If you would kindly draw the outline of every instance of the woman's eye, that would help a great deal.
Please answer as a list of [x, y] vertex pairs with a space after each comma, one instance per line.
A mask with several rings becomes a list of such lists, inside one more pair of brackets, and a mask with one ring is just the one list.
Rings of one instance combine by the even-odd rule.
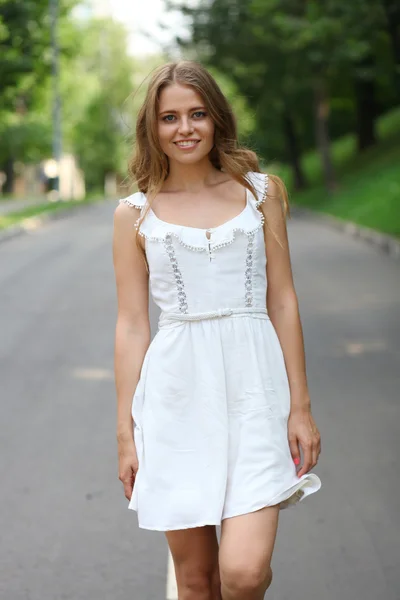
[[[200, 119], [206, 117], [207, 113], [203, 111], [197, 111], [192, 114], [192, 117], [196, 119]], [[176, 116], [171, 114], [170, 115], [166, 115], [162, 117], [163, 122], [171, 123], [175, 121], [176, 120]]]

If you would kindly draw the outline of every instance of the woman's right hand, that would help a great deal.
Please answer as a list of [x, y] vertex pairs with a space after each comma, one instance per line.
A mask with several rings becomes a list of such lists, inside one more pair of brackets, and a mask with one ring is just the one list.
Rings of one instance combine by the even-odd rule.
[[125, 496], [129, 501], [131, 498], [136, 476], [139, 467], [135, 443], [133, 440], [128, 442], [120, 442], [118, 445], [119, 469], [119, 480], [123, 483]]

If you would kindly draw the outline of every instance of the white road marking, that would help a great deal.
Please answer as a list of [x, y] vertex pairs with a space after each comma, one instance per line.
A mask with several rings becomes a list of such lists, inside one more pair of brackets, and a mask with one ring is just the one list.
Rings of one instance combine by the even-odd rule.
[[167, 579], [166, 596], [166, 600], [178, 600], [178, 594], [176, 582], [174, 566], [172, 557], [170, 551], [168, 551], [168, 564]]

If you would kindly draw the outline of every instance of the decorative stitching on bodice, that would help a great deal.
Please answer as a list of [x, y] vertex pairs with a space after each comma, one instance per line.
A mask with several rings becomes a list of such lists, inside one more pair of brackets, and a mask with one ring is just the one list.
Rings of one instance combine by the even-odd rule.
[[127, 204], [127, 205], [138, 209], [142, 209], [143, 206], [138, 204], [135, 204], [131, 198], [132, 197], [128, 197], [119, 200], [119, 203], [123, 203]]
[[253, 234], [249, 234], [246, 254], [245, 285], [245, 307], [251, 307], [253, 302], [253, 294], [252, 290], [253, 284], [253, 249], [254, 239], [255, 233], [251, 233]]
[[175, 255], [175, 251], [172, 244], [172, 236], [169, 234], [167, 234], [164, 242], [167, 254], [168, 254], [173, 271], [178, 292], [179, 311], [182, 313], [188, 313], [188, 308], [187, 299], [184, 287], [183, 277], [179, 268], [177, 259]]
[[[183, 246], [191, 250], [196, 251], [207, 251], [207, 249], [199, 246], [193, 246], [188, 244], [183, 241], [177, 232], [172, 231], [168, 230], [164, 237], [154, 236], [149, 235], [141, 230], [139, 230], [139, 234], [147, 240], [149, 241], [164, 242], [167, 237], [175, 237], [179, 242]], [[138, 229], [137, 225], [134, 226]]]
[[[144, 194], [138, 193], [118, 201], [125, 203], [130, 206], [142, 210], [134, 225], [139, 235], [149, 241], [165, 242], [167, 236], [176, 238], [181, 245], [193, 251], [200, 252], [209, 252], [209, 247], [207, 243], [196, 245], [189, 242], [191, 230], [198, 233], [199, 229], [170, 224], [158, 220], [154, 227], [149, 226], [146, 232], [146, 218], [152, 219], [151, 211], [146, 213], [144, 221], [140, 224], [139, 223], [146, 201]], [[251, 180], [258, 193], [258, 197], [253, 200], [253, 205], [257, 209], [258, 221], [255, 226], [246, 228], [245, 226], [240, 225], [229, 227], [229, 220], [226, 225], [226, 239], [212, 243], [212, 250], [216, 250], [229, 245], [235, 241], [237, 232], [241, 232], [248, 236], [249, 240], [254, 240], [254, 235], [258, 230], [264, 226], [265, 219], [263, 212], [258, 208], [265, 202], [267, 195], [269, 178], [267, 174], [255, 173], [248, 173], [248, 179]], [[211, 228], [218, 234], [226, 224], [218, 228]], [[183, 231], [188, 239], [186, 240], [182, 239]], [[243, 218], [249, 218], [252, 216], [245, 214]], [[138, 202], [135, 202], [135, 197], [137, 197]], [[205, 234], [208, 230], [204, 230], [204, 238]]]

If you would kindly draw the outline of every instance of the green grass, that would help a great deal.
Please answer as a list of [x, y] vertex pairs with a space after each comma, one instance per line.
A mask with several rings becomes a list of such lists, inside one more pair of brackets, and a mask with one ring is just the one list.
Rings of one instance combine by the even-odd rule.
[[5, 215], [0, 215], [0, 230], [3, 230], [31, 218], [38, 217], [44, 214], [52, 213], [66, 210], [71, 208], [94, 203], [103, 199], [101, 196], [90, 196], [83, 200], [79, 201], [46, 202], [27, 207], [23, 209], [12, 212]]
[[[379, 141], [377, 145], [360, 154], [356, 150], [356, 140], [354, 136], [348, 135], [332, 143], [332, 153], [339, 189], [330, 195], [325, 189], [319, 157], [316, 152], [307, 153], [303, 158], [303, 165], [310, 187], [306, 190], [290, 194], [291, 204], [302, 206], [396, 236], [400, 238], [400, 109], [396, 109], [379, 119], [378, 124]], [[287, 167], [279, 169], [279, 173], [288, 183], [289, 191], [291, 192], [291, 177]]]

